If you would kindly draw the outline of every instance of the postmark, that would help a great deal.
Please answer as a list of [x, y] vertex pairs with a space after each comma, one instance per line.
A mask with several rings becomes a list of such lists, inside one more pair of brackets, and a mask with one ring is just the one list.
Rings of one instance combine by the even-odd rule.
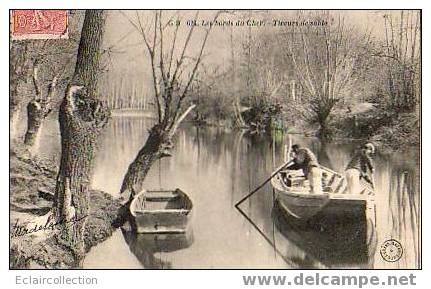
[[395, 262], [399, 260], [402, 257], [403, 253], [403, 248], [400, 242], [394, 239], [390, 239], [386, 241], [381, 245], [380, 249], [380, 253], [383, 259], [388, 262]]
[[68, 39], [68, 14], [67, 10], [11, 10], [11, 34], [12, 40], [42, 39]]

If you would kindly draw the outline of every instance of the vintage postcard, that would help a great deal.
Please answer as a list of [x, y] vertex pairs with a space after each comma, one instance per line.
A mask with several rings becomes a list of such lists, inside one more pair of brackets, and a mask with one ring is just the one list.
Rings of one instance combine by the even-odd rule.
[[10, 88], [10, 269], [422, 269], [421, 133], [422, 71], [422, 10], [10, 10]]

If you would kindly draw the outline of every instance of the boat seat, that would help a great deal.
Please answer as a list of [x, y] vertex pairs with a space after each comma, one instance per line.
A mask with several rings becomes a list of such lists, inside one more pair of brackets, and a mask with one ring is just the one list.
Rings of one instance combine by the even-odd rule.
[[191, 211], [190, 210], [184, 209], [159, 209], [155, 210], [153, 209], [149, 210], [141, 209], [142, 210], [136, 209], [134, 212], [138, 214], [153, 214], [172, 213], [187, 214]]

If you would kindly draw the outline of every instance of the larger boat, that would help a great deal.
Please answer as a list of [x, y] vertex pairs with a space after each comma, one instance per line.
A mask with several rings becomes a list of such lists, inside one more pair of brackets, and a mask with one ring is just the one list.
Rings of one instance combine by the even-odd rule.
[[375, 213], [374, 192], [372, 186], [362, 181], [362, 188], [358, 194], [352, 194], [348, 191], [346, 180], [344, 176], [326, 167], [321, 166], [322, 174], [322, 193], [316, 194], [311, 192], [309, 183], [305, 176], [303, 176], [302, 170], [287, 170], [282, 168], [286, 165], [284, 164], [275, 171], [275, 175], [271, 180], [272, 185], [276, 192], [278, 204], [283, 211], [298, 219], [307, 219], [312, 217], [326, 208], [330, 208], [330, 210], [325, 210], [329, 214], [339, 215], [348, 214], [358, 209], [366, 209], [367, 218], [375, 219]]

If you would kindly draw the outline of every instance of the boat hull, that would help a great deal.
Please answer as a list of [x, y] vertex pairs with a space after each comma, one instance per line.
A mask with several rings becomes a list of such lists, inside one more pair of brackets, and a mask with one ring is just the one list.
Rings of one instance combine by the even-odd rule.
[[171, 212], [167, 211], [169, 212], [139, 213], [135, 216], [136, 227], [138, 233], [164, 234], [162, 233], [184, 233], [187, 231], [190, 217], [186, 212]]
[[293, 193], [279, 192], [277, 194], [277, 199], [281, 208], [286, 212], [298, 219], [307, 219], [315, 215], [325, 207], [328, 203], [330, 199], [328, 194], [316, 195], [306, 195], [308, 196], [301, 195], [297, 195]]
[[189, 227], [192, 214], [192, 202], [188, 196], [181, 190], [177, 189], [173, 191], [145, 191], [138, 194], [133, 200], [130, 205], [130, 212], [133, 218], [133, 225], [134, 229], [137, 233], [148, 234], [167, 234], [177, 233], [179, 234], [186, 233]]

